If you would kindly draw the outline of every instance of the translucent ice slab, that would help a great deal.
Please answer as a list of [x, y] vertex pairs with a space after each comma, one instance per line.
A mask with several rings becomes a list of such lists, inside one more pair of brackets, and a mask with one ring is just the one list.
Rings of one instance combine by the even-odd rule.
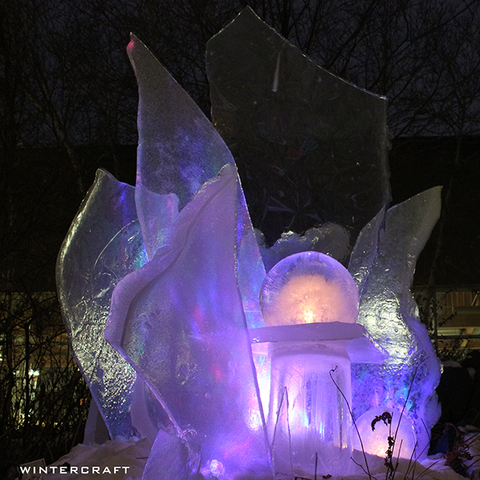
[[139, 88], [138, 122], [139, 142], [137, 157], [137, 174], [135, 199], [149, 258], [163, 242], [167, 230], [179, 208], [183, 208], [201, 185], [206, 181], [216, 175], [225, 163], [233, 163], [233, 159], [229, 150], [212, 125], [193, 101], [141, 41], [133, 35], [127, 49], [136, 76]]
[[[139, 108], [138, 117], [139, 143], [137, 157], [137, 180], [135, 192], [135, 202], [149, 259], [161, 247], [175, 217], [202, 184], [216, 175], [225, 164], [235, 164], [232, 155], [222, 138], [195, 103], [141, 41], [133, 35], [127, 50], [136, 75], [139, 88]], [[237, 203], [237, 238], [238, 280], [249, 327], [264, 326], [258, 303], [259, 292], [265, 273], [243, 192], [238, 182]]]
[[404, 202], [389, 209], [386, 214], [384, 230], [382, 227], [382, 212], [366, 226], [360, 235], [350, 261], [350, 272], [357, 282], [361, 296], [360, 312], [358, 322], [364, 325], [375, 341], [388, 352], [389, 356], [382, 365], [357, 364], [353, 368], [353, 396], [354, 410], [357, 416], [372, 408], [379, 407], [391, 408], [401, 411], [405, 405], [405, 414], [413, 421], [419, 445], [416, 455], [421, 454], [428, 443], [428, 433], [438, 417], [439, 411], [434, 390], [440, 378], [440, 366], [425, 328], [419, 320], [417, 307], [410, 292], [416, 262], [440, 214], [440, 187], [436, 187], [415, 196]]
[[118, 281], [144, 263], [146, 259], [140, 227], [136, 216], [133, 187], [117, 182], [108, 172], [99, 170], [95, 182], [81, 206], [72, 224], [59, 254], [57, 266], [57, 285], [64, 318], [74, 354], [107, 426], [110, 436], [114, 438], [119, 435], [128, 438], [135, 433], [131, 418], [131, 408], [136, 377], [135, 371], [122, 356], [107, 343], [103, 336], [113, 290]]
[[106, 338], [127, 358], [155, 392], [175, 424], [178, 436], [187, 441], [190, 448], [201, 456], [201, 469], [206, 475], [223, 470], [226, 479], [234, 478], [234, 474], [268, 472], [269, 458], [263, 420], [260, 414], [258, 394], [245, 318], [236, 276], [237, 209], [238, 179], [235, 167], [227, 163], [219, 176], [206, 183], [178, 215], [163, 246], [147, 264], [124, 278], [116, 287], [112, 300], [111, 312], [105, 333]]
[[[352, 247], [359, 230], [391, 199], [386, 158], [386, 100], [346, 82], [319, 67], [260, 19], [248, 7], [230, 24], [207, 43], [207, 72], [210, 84], [213, 122], [231, 150], [238, 165], [256, 165], [266, 171], [261, 185], [266, 185], [266, 194], [276, 196], [278, 190], [283, 190], [284, 198], [307, 189], [311, 204], [316, 205], [315, 211], [318, 218], [310, 220], [311, 226], [330, 222], [353, 228]], [[313, 183], [309, 188], [305, 184], [306, 177]], [[258, 198], [248, 198], [249, 202], [258, 202]], [[295, 176], [297, 171], [302, 172], [302, 178]], [[292, 188], [291, 179], [298, 179]], [[267, 174], [273, 172], [284, 172], [276, 175]]]

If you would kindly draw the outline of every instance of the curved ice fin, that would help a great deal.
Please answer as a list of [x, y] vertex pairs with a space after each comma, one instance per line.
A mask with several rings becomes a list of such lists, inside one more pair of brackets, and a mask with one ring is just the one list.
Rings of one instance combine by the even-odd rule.
[[226, 164], [219, 175], [203, 185], [175, 219], [164, 246], [159, 249], [151, 261], [122, 280], [115, 290], [105, 336], [132, 364], [156, 393], [177, 426], [178, 434], [187, 441], [191, 448], [201, 450], [202, 468], [223, 468], [228, 472], [243, 472], [254, 464], [268, 468], [268, 453], [263, 422], [260, 413], [258, 394], [245, 318], [236, 276], [237, 210], [238, 178], [235, 165]]
[[127, 51], [136, 75], [139, 91], [138, 123], [139, 141], [137, 158], [136, 205], [149, 257], [163, 244], [167, 230], [177, 213], [178, 209], [182, 209], [201, 185], [210, 178], [214, 177], [225, 164], [234, 162], [229, 150], [211, 123], [190, 97], [141, 41], [132, 34]]
[[[410, 289], [417, 259], [440, 215], [441, 199], [441, 187], [435, 187], [417, 195], [387, 210], [384, 230], [380, 232], [377, 254], [369, 269], [368, 275], [363, 275], [364, 281], [358, 322], [365, 326], [374, 341], [390, 354], [382, 365], [354, 365], [354, 403], [357, 416], [369, 409], [380, 406], [401, 409], [405, 406], [405, 412], [414, 423], [420, 452], [428, 442], [428, 434], [422, 421], [435, 422], [434, 415], [439, 413], [432, 401], [432, 395], [440, 377], [440, 366], [425, 328], [419, 321], [418, 314]], [[368, 252], [363, 255], [370, 264], [371, 256]], [[426, 416], [427, 404], [432, 413]], [[429, 424], [425, 426], [429, 432], [433, 424]], [[372, 235], [376, 228], [371, 227]]]
[[135, 209], [133, 187], [119, 182], [105, 170], [98, 170], [94, 183], [84, 200], [72, 224], [59, 253], [57, 264], [57, 285], [64, 319], [74, 354], [112, 438], [119, 436], [128, 438], [138, 433], [132, 424], [131, 410], [136, 374], [126, 360], [105, 341], [103, 334], [110, 306], [110, 301], [114, 287], [125, 275], [139, 267], [146, 260], [140, 228]]

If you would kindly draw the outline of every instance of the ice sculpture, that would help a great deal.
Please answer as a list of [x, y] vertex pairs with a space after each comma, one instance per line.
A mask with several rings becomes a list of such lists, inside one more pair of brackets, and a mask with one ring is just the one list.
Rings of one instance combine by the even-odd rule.
[[254, 342], [269, 342], [269, 356], [271, 363], [271, 374], [267, 425], [273, 449], [275, 474], [279, 474], [312, 478], [317, 475], [339, 475], [348, 473], [352, 449], [350, 405], [352, 400], [351, 393], [351, 357], [356, 361], [373, 361], [384, 358], [366, 340], [364, 327], [355, 324], [358, 313], [359, 298], [354, 280], [342, 265], [329, 256], [316, 252], [304, 252], [289, 256], [278, 263], [268, 274], [262, 286], [261, 295], [261, 309], [268, 327], [255, 330]]
[[[210, 122], [139, 40], [133, 37], [127, 49], [140, 87], [137, 187], [124, 186], [102, 170], [73, 223], [58, 258], [58, 283], [63, 312], [75, 354], [111, 436], [147, 435], [154, 444], [143, 476], [144, 480], [186, 480], [196, 475], [223, 480], [246, 478], [272, 479], [271, 455], [304, 470], [312, 471], [312, 451], [295, 463], [296, 442], [310, 442], [301, 422], [322, 410], [308, 401], [294, 414], [288, 400], [318, 388], [333, 392], [330, 370], [337, 366], [336, 381], [347, 399], [350, 394], [350, 360], [352, 364], [352, 407], [357, 417], [375, 408], [400, 410], [411, 423], [422, 446], [437, 414], [433, 392], [441, 371], [425, 330], [420, 324], [409, 289], [416, 259], [439, 213], [439, 189], [430, 190], [388, 210], [389, 192], [386, 158], [385, 99], [359, 89], [321, 70], [247, 9], [208, 43], [207, 66], [212, 92], [214, 122], [240, 162], [250, 155], [260, 155], [264, 162], [280, 162], [280, 168], [303, 166], [316, 172], [320, 180], [317, 201], [322, 212], [321, 224], [303, 237], [289, 233], [272, 249], [263, 248], [263, 263], [231, 152]], [[260, 289], [267, 272], [286, 256], [303, 250], [319, 250], [347, 263], [361, 296], [358, 323], [338, 323], [332, 319], [356, 317], [347, 310], [332, 309], [323, 324], [315, 311], [303, 312], [314, 324], [266, 327], [259, 306]], [[332, 433], [322, 438], [323, 457], [316, 460], [324, 473], [342, 473], [340, 466], [329, 462], [328, 448], [349, 445], [346, 411], [333, 413], [342, 402], [332, 408]], [[298, 342], [313, 341], [310, 349], [327, 351], [333, 365], [325, 363], [322, 371], [304, 369], [305, 354], [297, 351]], [[322, 292], [315, 302], [319, 309], [329, 310], [322, 295], [343, 296], [322, 280], [293, 281], [308, 294]], [[303, 375], [291, 375], [289, 393], [280, 377], [296, 362]], [[368, 335], [389, 354], [388, 359], [370, 353]], [[285, 327], [292, 348], [281, 346]], [[261, 345], [278, 342], [270, 355]], [[269, 417], [270, 437], [267, 445], [265, 414]], [[321, 406], [333, 404], [332, 396], [326, 395]], [[273, 309], [274, 324], [284, 312]], [[269, 322], [271, 317], [267, 303], [264, 312]]]

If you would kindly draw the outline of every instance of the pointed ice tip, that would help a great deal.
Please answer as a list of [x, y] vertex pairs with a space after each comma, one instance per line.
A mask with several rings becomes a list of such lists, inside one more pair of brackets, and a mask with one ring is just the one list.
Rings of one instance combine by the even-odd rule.
[[130, 59], [135, 46], [135, 45], [138, 41], [138, 38], [132, 33], [130, 33], [130, 40], [126, 48], [127, 54], [129, 57]]
[[130, 32], [130, 42], [138, 43], [138, 42], [143, 44], [139, 38], [132, 32]]
[[260, 18], [257, 14], [253, 9], [253, 8], [248, 5], [242, 10], [239, 15], [244, 15], [249, 14], [254, 16], [260, 19]]
[[130, 54], [134, 49], [140, 45], [144, 45], [143, 43], [134, 33], [130, 32], [130, 40], [127, 46], [127, 53]]
[[130, 41], [127, 46], [126, 50], [131, 64], [137, 76], [137, 68], [145, 69], [149, 62], [148, 59], [158, 62], [155, 56], [149, 49], [142, 40], [138, 38], [134, 33], [130, 33]]
[[269, 28], [273, 30], [270, 26], [263, 21], [251, 7], [247, 5], [243, 10], [238, 13], [234, 19], [230, 21], [227, 25], [215, 34], [208, 40], [207, 45], [214, 39], [219, 36], [221, 36], [225, 29], [228, 29], [228, 27], [236, 22], [246, 20], [247, 22], [249, 18], [253, 18], [253, 21], [261, 22], [261, 24], [265, 24]]

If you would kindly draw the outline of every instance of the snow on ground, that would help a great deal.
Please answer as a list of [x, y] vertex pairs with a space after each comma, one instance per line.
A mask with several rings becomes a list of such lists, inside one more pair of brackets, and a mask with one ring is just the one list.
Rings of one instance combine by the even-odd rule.
[[[50, 473], [53, 467], [57, 467], [55, 473], [41, 474], [42, 480], [97, 480], [102, 477], [111, 480], [141, 480], [143, 471], [151, 448], [151, 443], [146, 439], [131, 439], [127, 441], [123, 440], [109, 441], [101, 445], [78, 445], [72, 449], [70, 453], [62, 457], [48, 468]], [[400, 458], [395, 480], [414, 480], [418, 479], [427, 480], [465, 480], [462, 476], [456, 473], [444, 464], [445, 458], [440, 454], [430, 457], [419, 463], [411, 462]], [[366, 455], [371, 475], [377, 480], [384, 480], [386, 473], [383, 458], [370, 455]], [[349, 476], [331, 477], [330, 480], [365, 480], [369, 478], [360, 467], [354, 466], [352, 472]], [[363, 453], [355, 450], [353, 457], [357, 463], [365, 465]], [[472, 454], [480, 454], [480, 441], [476, 440], [470, 450]], [[66, 473], [69, 465], [74, 472], [70, 474]], [[63, 471], [59, 470], [63, 464]], [[479, 475], [473, 478], [479, 479]]]
[[[74, 447], [69, 453], [58, 460], [49, 467], [49, 472], [53, 471], [52, 466], [59, 467], [55, 473], [41, 474], [43, 480], [97, 480], [102, 477], [111, 480], [141, 480], [143, 472], [152, 444], [147, 438], [139, 439], [132, 438], [127, 441], [123, 440], [108, 441], [101, 445], [88, 445], [80, 444]], [[64, 474], [59, 468], [67, 462], [70, 466], [70, 470], [77, 468], [78, 473]], [[68, 466], [64, 466], [63, 471], [68, 471]]]

